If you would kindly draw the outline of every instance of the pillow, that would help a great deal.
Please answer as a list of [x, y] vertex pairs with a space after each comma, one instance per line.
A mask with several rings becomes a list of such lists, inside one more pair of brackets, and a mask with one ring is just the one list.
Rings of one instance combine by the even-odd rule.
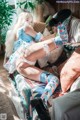
[[72, 85], [70, 89], [70, 92], [74, 91], [78, 89], [80, 89], [80, 75]]
[[[12, 30], [8, 30], [6, 35], [5, 48], [5, 53], [7, 58], [9, 58], [12, 53], [14, 44], [14, 40], [12, 34], [11, 36]], [[10, 47], [9, 45], [10, 43]], [[11, 38], [12, 38], [12, 39], [11, 40]]]
[[73, 83], [80, 75], [80, 48], [77, 48], [73, 53], [69, 59], [64, 63], [65, 64], [61, 66], [63, 66], [60, 72], [60, 79], [62, 91], [65, 92], [70, 88]]
[[79, 38], [80, 34], [79, 36], [80, 30], [80, 19], [76, 18], [77, 17], [72, 17], [70, 24], [70, 27], [69, 30], [70, 28], [69, 33], [69, 38], [70, 42], [80, 42], [80, 36]]
[[47, 25], [43, 22], [35, 22], [33, 27], [36, 32], [43, 32], [46, 26]]
[[44, 37], [52, 34], [50, 32], [47, 28], [45, 28], [43, 32], [43, 35]]
[[74, 37], [76, 42], [79, 43], [80, 43], [80, 21], [79, 24], [78, 24], [76, 33]]

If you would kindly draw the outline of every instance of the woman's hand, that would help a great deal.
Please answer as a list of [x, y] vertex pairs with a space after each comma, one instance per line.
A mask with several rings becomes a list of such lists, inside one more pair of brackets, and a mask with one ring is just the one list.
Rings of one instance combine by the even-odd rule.
[[41, 41], [49, 40], [53, 38], [55, 38], [56, 35], [54, 34], [49, 35], [44, 37], [44, 35], [41, 39]]

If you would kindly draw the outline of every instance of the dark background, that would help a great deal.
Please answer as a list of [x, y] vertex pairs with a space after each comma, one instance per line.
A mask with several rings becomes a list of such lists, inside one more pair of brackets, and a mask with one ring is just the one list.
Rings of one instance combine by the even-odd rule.
[[[71, 10], [74, 16], [80, 18], [80, 0], [77, 0], [77, 1], [79, 1], [79, 3], [73, 2], [72, 3], [68, 3], [68, 2], [65, 3], [57, 3], [56, 0], [47, 0], [52, 5], [52, 7], [54, 7], [56, 11], [56, 12], [62, 9], [67, 8]], [[68, 0], [62, 0], [62, 1], [68, 1]], [[74, 0], [71, 1], [74, 1]], [[58, 0], [59, 1], [59, 0]], [[76, 1], [76, 0], [75, 1]]]

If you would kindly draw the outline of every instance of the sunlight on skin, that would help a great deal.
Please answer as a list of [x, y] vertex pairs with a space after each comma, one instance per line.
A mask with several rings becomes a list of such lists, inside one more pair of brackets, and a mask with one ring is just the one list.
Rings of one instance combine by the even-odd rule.
[[[44, 44], [48, 44], [53, 43], [54, 38], [53, 40], [53, 38], [42, 42], [36, 43], [28, 47], [29, 48], [25, 50], [25, 57], [26, 57], [32, 53], [43, 48], [44, 48]], [[53, 45], [54, 45], [54, 50], [56, 47], [55, 42]]]
[[5, 93], [6, 92], [4, 84], [1, 77], [0, 78], [0, 92]]
[[0, 92], [5, 93], [7, 91], [5, 90], [4, 90], [0, 85]]
[[14, 120], [20, 120], [17, 116], [13, 115]]

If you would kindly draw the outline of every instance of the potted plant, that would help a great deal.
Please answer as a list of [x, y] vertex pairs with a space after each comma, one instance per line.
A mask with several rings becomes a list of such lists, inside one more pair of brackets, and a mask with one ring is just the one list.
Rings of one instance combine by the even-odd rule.
[[14, 12], [15, 12], [12, 7], [8, 4], [7, 0], [0, 0], [0, 45], [4, 44], [5, 42], [6, 33], [8, 29], [8, 27], [12, 22], [13, 17], [12, 19], [12, 17]]

